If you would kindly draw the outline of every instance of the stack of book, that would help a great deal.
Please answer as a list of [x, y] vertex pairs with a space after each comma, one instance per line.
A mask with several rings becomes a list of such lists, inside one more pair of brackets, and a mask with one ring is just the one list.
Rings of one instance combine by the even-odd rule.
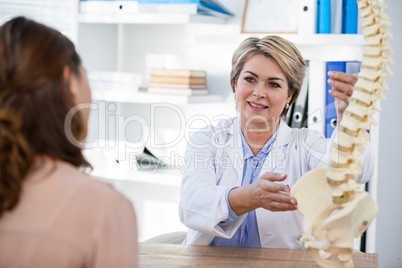
[[187, 95], [205, 95], [209, 93], [206, 83], [206, 71], [183, 69], [180, 70], [176, 69], [151, 69], [150, 76], [150, 83], [147, 89], [147, 92], [152, 93], [176, 94]]

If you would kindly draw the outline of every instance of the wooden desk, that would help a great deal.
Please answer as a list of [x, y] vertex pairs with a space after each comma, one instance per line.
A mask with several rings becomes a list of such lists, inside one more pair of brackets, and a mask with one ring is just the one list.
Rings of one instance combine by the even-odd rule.
[[[308, 253], [303, 250], [271, 249], [240, 248], [230, 247], [189, 246], [183, 245], [163, 244], [139, 243], [139, 267], [182, 267], [186, 266], [203, 267], [230, 267], [234, 268], [241, 267], [293, 267], [297, 268], [306, 267], [319, 267], [314, 261]], [[355, 253], [353, 257], [355, 267], [367, 268], [370, 267], [378, 267], [378, 258], [377, 254], [360, 253]]]

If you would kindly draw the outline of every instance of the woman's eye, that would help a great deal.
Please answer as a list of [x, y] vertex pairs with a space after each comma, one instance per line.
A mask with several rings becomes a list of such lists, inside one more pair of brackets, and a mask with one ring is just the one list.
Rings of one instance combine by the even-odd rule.
[[254, 78], [250, 77], [246, 77], [244, 78], [247, 82], [251, 83], [254, 82]]
[[276, 83], [272, 82], [271, 82], [268, 84], [272, 87], [276, 88], [280, 88], [280, 85]]

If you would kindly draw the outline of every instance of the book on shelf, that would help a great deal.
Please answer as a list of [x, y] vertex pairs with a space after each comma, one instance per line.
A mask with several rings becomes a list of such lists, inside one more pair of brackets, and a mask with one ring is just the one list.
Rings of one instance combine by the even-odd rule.
[[182, 4], [186, 4], [199, 3], [199, 0], [138, 0], [139, 4], [178, 4], [178, 3]]
[[185, 14], [197, 14], [197, 9], [198, 5], [195, 3], [186, 2], [180, 1], [176, 1], [178, 2], [164, 3], [165, 2], [157, 3], [139, 3], [139, 12], [142, 13], [164, 13]]
[[139, 13], [139, 4], [137, 0], [80, 0], [79, 7], [80, 13], [86, 14], [107, 13], [117, 14], [132, 13]]
[[[228, 10], [217, 0], [138, 0], [139, 4], [139, 8], [140, 12], [166, 12], [177, 13], [177, 10], [172, 9], [169, 5], [187, 5], [187, 6], [191, 12], [196, 12], [197, 14], [206, 15], [218, 16], [223, 17], [229, 17], [234, 15]], [[159, 5], [165, 5], [162, 7], [156, 7]], [[182, 8], [187, 8], [183, 6]], [[190, 13], [188, 14], [194, 14]]]
[[205, 95], [209, 94], [209, 90], [206, 88], [186, 87], [188, 88], [174, 87], [153, 86], [149, 85], [151, 86], [145, 87], [140, 87], [140, 91], [151, 93], [166, 94], [187, 95], [187, 96], [194, 95]]
[[194, 84], [190, 85], [186, 84], [177, 84], [159, 83], [150, 83], [149, 86], [152, 87], [161, 87], [166, 88], [189, 89], [206, 89], [207, 87], [207, 85], [205, 84]]
[[309, 61], [307, 60], [305, 61], [306, 65], [306, 72], [300, 92], [298, 97], [292, 108], [292, 112], [291, 115], [292, 115], [289, 120], [289, 123], [292, 128], [297, 128], [306, 127], [307, 125], [308, 101], [309, 79]]
[[298, 33], [301, 34], [358, 34], [359, 32], [358, 6], [356, 0], [299, 0], [298, 5]]
[[231, 17], [235, 15], [232, 13], [222, 5], [219, 1], [215, 0], [201, 0], [198, 2], [200, 2], [198, 6], [198, 14], [215, 16], [224, 17]]
[[343, 6], [343, 0], [331, 0], [331, 34], [342, 34], [342, 16], [343, 10], [342, 12]]
[[106, 91], [110, 90], [117, 91], [130, 91], [130, 92], [138, 90], [139, 85], [143, 83], [143, 76], [139, 74], [128, 72], [114, 72], [96, 71], [88, 72], [88, 79], [91, 89], [91, 90], [102, 91]]
[[201, 78], [206, 77], [206, 72], [201, 70], [178, 69], [160, 69], [152, 68], [150, 72], [151, 76], [162, 76], [181, 77], [197, 77]]
[[320, 34], [327, 34], [331, 33], [331, 0], [318, 0], [317, 3], [317, 33]]
[[356, 1], [352, 0], [343, 0], [342, 21], [342, 33], [345, 34], [357, 34], [358, 30], [358, 5]]
[[337, 124], [337, 113], [335, 105], [335, 98], [327, 92], [332, 88], [328, 83], [329, 76], [328, 75], [328, 71], [336, 71], [345, 72], [349, 74], [354, 74], [360, 71], [361, 62], [357, 61], [333, 61], [311, 60], [309, 62], [308, 77], [304, 78], [309, 78], [308, 85], [308, 128], [320, 131], [324, 134], [326, 138], [330, 138]]
[[325, 113], [326, 91], [326, 62], [321, 60], [309, 60], [309, 78], [308, 107], [308, 128], [319, 131], [325, 135]]
[[298, 34], [315, 34], [317, 26], [316, 27], [317, 21], [317, 0], [301, 0], [299, 1], [298, 12]]
[[333, 71], [344, 72], [346, 71], [346, 62], [344, 61], [328, 61], [330, 62], [326, 62], [326, 86], [325, 121], [325, 137], [327, 138], [331, 138], [332, 134], [338, 123], [337, 120], [337, 112], [335, 104], [335, 99], [328, 91], [333, 87], [327, 83], [330, 78], [328, 74], [329, 71]]
[[206, 84], [206, 78], [204, 77], [180, 77], [162, 76], [151, 76], [150, 79], [150, 83], [158, 83], [177, 84], [185, 84], [189, 85], [198, 84]]

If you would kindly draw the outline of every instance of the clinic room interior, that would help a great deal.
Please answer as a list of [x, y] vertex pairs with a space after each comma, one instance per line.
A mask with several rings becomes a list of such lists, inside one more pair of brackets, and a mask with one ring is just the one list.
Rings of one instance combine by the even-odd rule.
[[[360, 102], [349, 100], [371, 79], [347, 69], [358, 66], [360, 73], [365, 67], [365, 55], [371, 51], [360, 22], [356, 33], [322, 32], [316, 28], [308, 29], [311, 18], [303, 17], [297, 8], [302, 1], [306, 6], [317, 1], [299, 0], [276, 1], [236, 0], [216, 0], [229, 14], [189, 9], [184, 2], [193, 8], [201, 1], [161, 1], [157, 4], [140, 4], [145, 0], [60, 0], [0, 0], [0, 25], [18, 16], [23, 16], [60, 32], [71, 41], [80, 58], [77, 86], [73, 69], [64, 68], [63, 77], [68, 80], [73, 101], [88, 97], [74, 91], [85, 79], [89, 86], [90, 101], [83, 101], [66, 115], [71, 121], [74, 113], [89, 114], [84, 138], [71, 138], [85, 160], [74, 164], [88, 179], [112, 186], [115, 194], [132, 205], [132, 210], [115, 209], [117, 215], [135, 212], [135, 233], [126, 232], [136, 238], [140, 251], [137, 262], [146, 267], [141, 250], [145, 243], [155, 243], [215, 246], [266, 247], [300, 249], [303, 241], [290, 242], [293, 230], [286, 217], [303, 211], [302, 197], [317, 192], [310, 186], [296, 183], [309, 169], [322, 168], [328, 163], [322, 159], [331, 155], [329, 151], [319, 161], [316, 155], [321, 153], [315, 143], [330, 144], [349, 130], [338, 122], [352, 118], [347, 107]], [[380, 93], [385, 97], [378, 101], [378, 112], [369, 114], [371, 124], [364, 133], [369, 145], [356, 145], [363, 154], [356, 159], [357, 175], [348, 177], [364, 184], [355, 193], [367, 192], [372, 208], [366, 203], [358, 208], [375, 214], [367, 230], [353, 241], [353, 251], [378, 254], [378, 267], [402, 267], [402, 215], [401, 211], [402, 167], [399, 155], [402, 148], [402, 120], [397, 110], [402, 99], [402, 91], [398, 81], [402, 73], [402, 0], [377, 0], [389, 6], [384, 10], [392, 24], [387, 26], [392, 36], [387, 43], [393, 50], [387, 63], [392, 72], [382, 76], [389, 88]], [[284, 241], [261, 234], [267, 230], [258, 225], [259, 236], [256, 243], [254, 224], [276, 213], [284, 213]], [[267, 187], [276, 191], [272, 196], [280, 196], [282, 204], [251, 205], [252, 199], [241, 199], [255, 189], [251, 187], [264, 180], [270, 182]], [[293, 59], [280, 60], [283, 51], [268, 58], [262, 51], [243, 59], [242, 53], [251, 53], [241, 46], [252, 46], [250, 42], [257, 42], [256, 49], [269, 49], [269, 42], [292, 52]], [[233, 138], [240, 153], [233, 163], [224, 162], [226, 153], [231, 157], [231, 152], [218, 146]], [[256, 85], [264, 79], [263, 66], [271, 66], [267, 73], [279, 71], [279, 78], [269, 79], [258, 90]], [[273, 169], [261, 178], [260, 167], [251, 161], [262, 157]], [[7, 95], [0, 95], [0, 127], [4, 124], [1, 112], [7, 109]], [[268, 136], [249, 130], [269, 121]], [[340, 190], [339, 182], [327, 177], [329, 188]], [[344, 72], [344, 76], [328, 72], [328, 68], [341, 65], [347, 68], [329, 70]], [[332, 107], [325, 101], [330, 95], [340, 101]], [[334, 111], [336, 121], [329, 121], [325, 109]], [[254, 138], [263, 137], [263, 145], [249, 141], [247, 135]], [[354, 200], [343, 196], [334, 199], [341, 204]], [[292, 148], [281, 149], [281, 143], [296, 142]], [[332, 9], [332, 24], [341, 21]], [[229, 169], [231, 165], [246, 165], [247, 169]], [[306, 75], [289, 78], [292, 70]], [[2, 252], [8, 248], [0, 242], [0, 265]], [[66, 123], [64, 127], [66, 133], [75, 129]], [[175, 11], [169, 9], [173, 2], [178, 3]], [[3, 209], [4, 219], [12, 210]], [[4, 25], [0, 38], [8, 34]], [[298, 138], [287, 142], [287, 135]], [[2, 49], [0, 39], [0, 57], [4, 60]], [[102, 188], [105, 196], [113, 194]], [[320, 107], [319, 117], [313, 110]], [[239, 244], [232, 242], [239, 235]], [[20, 192], [20, 203], [25, 192]], [[251, 181], [243, 182], [248, 175]], [[2, 232], [0, 213], [0, 238]], [[235, 60], [244, 61], [240, 66]], [[39, 131], [46, 137], [47, 131]], [[127, 224], [132, 218], [125, 218]]]

